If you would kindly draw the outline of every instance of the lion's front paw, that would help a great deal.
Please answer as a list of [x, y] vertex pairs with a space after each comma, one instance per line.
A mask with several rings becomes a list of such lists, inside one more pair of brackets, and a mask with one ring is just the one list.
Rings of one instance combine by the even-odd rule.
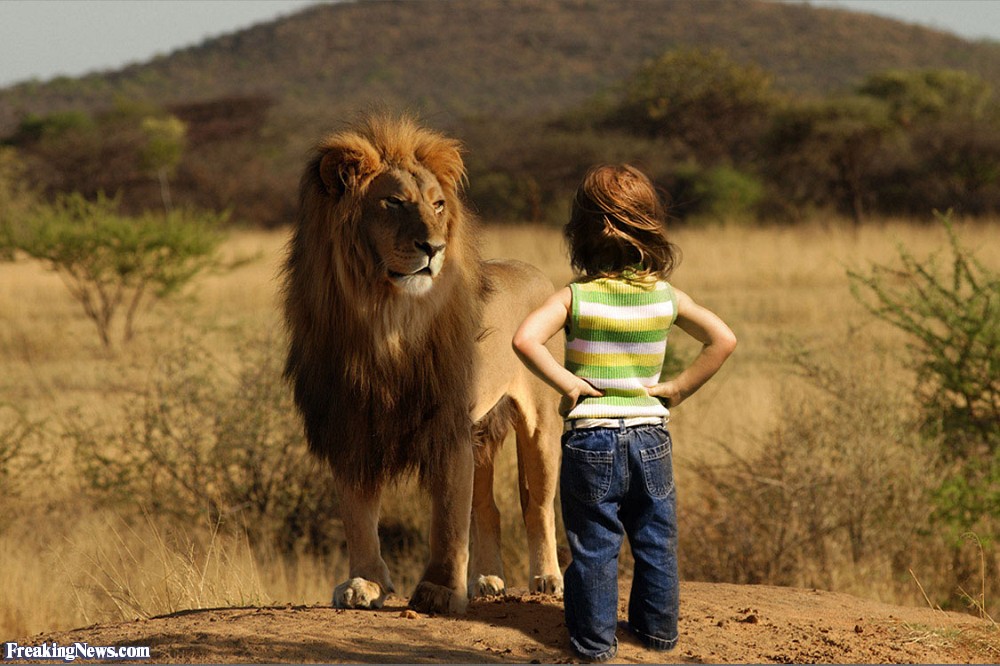
[[355, 577], [337, 586], [334, 590], [332, 604], [338, 608], [359, 608], [378, 609], [382, 608], [388, 593], [377, 583], [359, 577]]
[[440, 613], [461, 614], [465, 612], [468, 601], [464, 592], [460, 594], [453, 589], [425, 581], [421, 581], [417, 586], [410, 600], [409, 605], [412, 609], [426, 613]]
[[472, 587], [470, 596], [489, 596], [500, 595], [505, 592], [505, 582], [501, 577], [493, 575], [479, 575]]
[[557, 575], [544, 575], [540, 576], [535, 576], [532, 581], [531, 591], [546, 594], [558, 595], [563, 593], [563, 580], [561, 576]]

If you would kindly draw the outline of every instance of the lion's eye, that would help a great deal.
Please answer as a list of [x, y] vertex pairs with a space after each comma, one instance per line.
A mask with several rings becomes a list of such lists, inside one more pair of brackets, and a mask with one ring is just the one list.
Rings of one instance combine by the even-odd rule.
[[437, 201], [433, 203], [434, 210], [436, 214], [440, 214], [444, 211], [446, 202], [442, 199]]
[[383, 200], [386, 206], [390, 208], [398, 208], [403, 207], [404, 201], [398, 197], [394, 196], [389, 196]]

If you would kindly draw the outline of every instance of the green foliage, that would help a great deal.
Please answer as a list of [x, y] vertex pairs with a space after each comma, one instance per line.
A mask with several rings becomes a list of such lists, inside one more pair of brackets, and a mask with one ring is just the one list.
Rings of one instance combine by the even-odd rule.
[[992, 96], [989, 85], [975, 74], [959, 70], [943, 69], [899, 70], [893, 69], [871, 75], [859, 89], [859, 93], [888, 102], [894, 122], [905, 127], [914, 123], [939, 120], [947, 117], [982, 118], [989, 106]]
[[1000, 354], [1000, 275], [981, 264], [972, 252], [962, 247], [954, 228], [947, 216], [941, 216], [948, 242], [944, 259], [936, 255], [919, 259], [900, 247], [900, 267], [874, 266], [869, 274], [849, 272], [854, 294], [875, 316], [907, 334], [918, 382], [921, 409], [920, 430], [927, 439], [938, 443], [943, 457], [938, 516], [961, 532], [994, 520], [1000, 513]]
[[27, 169], [20, 157], [14, 149], [0, 147], [0, 260], [13, 260], [13, 248], [10, 237], [14, 229], [24, 224], [26, 219], [31, 216], [38, 201], [37, 193], [33, 190], [26, 175]]
[[770, 111], [775, 101], [770, 89], [772, 77], [756, 65], [738, 63], [721, 50], [706, 51], [682, 49], [668, 52], [656, 60], [641, 68], [625, 83], [619, 105], [609, 113], [606, 123], [653, 137], [667, 137], [685, 147], [691, 155], [713, 160], [737, 150], [739, 143], [754, 133]]
[[112, 346], [112, 329], [121, 308], [125, 308], [123, 340], [127, 342], [134, 336], [134, 318], [144, 300], [162, 298], [178, 291], [200, 273], [218, 264], [215, 253], [222, 239], [219, 228], [226, 215], [175, 211], [165, 216], [149, 213], [134, 217], [118, 214], [118, 201], [102, 195], [92, 202], [77, 193], [59, 198], [54, 204], [39, 206], [27, 223], [16, 225], [1, 223], [0, 240], [7, 252], [17, 251], [44, 262], [62, 277], [70, 292], [97, 327], [102, 342], [107, 348]]
[[74, 110], [72, 111], [58, 112], [48, 115], [28, 114], [20, 123], [15, 138], [15, 142], [32, 141], [55, 138], [70, 132], [89, 131], [94, 129], [95, 124], [90, 115], [83, 111]]
[[870, 204], [871, 194], [869, 182], [879, 165], [878, 158], [892, 129], [886, 104], [858, 95], [805, 104], [793, 105], [777, 114], [767, 140], [768, 172], [790, 199], [799, 203], [831, 204], [851, 216], [857, 225], [862, 221]]
[[302, 547], [322, 551], [334, 545], [337, 512], [331, 474], [309, 454], [291, 395], [281, 375], [281, 345], [272, 339], [250, 342], [240, 352], [238, 365], [231, 369], [190, 343], [164, 356], [150, 386], [131, 403], [119, 429], [109, 430], [75, 415], [67, 425], [67, 436], [74, 447], [78, 469], [95, 499], [131, 512], [169, 516], [189, 524], [206, 522], [246, 530], [254, 543], [289, 551]]
[[701, 169], [695, 166], [680, 167], [674, 174], [673, 198], [677, 205], [671, 212], [682, 215], [685, 219], [696, 218], [706, 220], [728, 222], [745, 220], [753, 216], [764, 195], [764, 185], [757, 177], [728, 166], [718, 166], [707, 169]]
[[477, 208], [487, 214], [491, 220], [531, 221], [538, 222], [544, 219], [543, 207], [539, 185], [531, 176], [520, 176], [499, 171], [493, 171], [484, 174], [470, 181], [468, 192], [469, 199], [474, 202]]
[[159, 117], [154, 115], [142, 118], [141, 128], [146, 137], [146, 145], [140, 150], [140, 160], [143, 168], [156, 175], [161, 185], [161, 199], [165, 209], [169, 212], [172, 207], [168, 179], [179, 163], [185, 149], [186, 126], [182, 121], [174, 116]]

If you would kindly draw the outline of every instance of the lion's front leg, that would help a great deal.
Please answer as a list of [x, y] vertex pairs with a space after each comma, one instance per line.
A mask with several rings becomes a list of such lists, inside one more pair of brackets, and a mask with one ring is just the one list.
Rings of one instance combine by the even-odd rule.
[[457, 448], [455, 455], [448, 461], [447, 469], [435, 470], [429, 483], [432, 505], [430, 537], [430, 561], [410, 600], [410, 606], [418, 611], [432, 613], [464, 613], [467, 605], [467, 579], [469, 552], [469, 537], [473, 484], [474, 466], [471, 442]]
[[381, 489], [366, 493], [360, 492], [351, 485], [338, 480], [336, 483], [349, 556], [349, 579], [334, 588], [332, 603], [337, 608], [382, 608], [388, 594], [394, 591], [387, 567], [381, 556], [378, 529]]

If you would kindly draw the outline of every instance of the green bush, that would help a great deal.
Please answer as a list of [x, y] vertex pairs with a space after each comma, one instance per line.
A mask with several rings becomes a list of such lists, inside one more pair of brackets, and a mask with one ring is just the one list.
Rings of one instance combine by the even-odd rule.
[[81, 304], [87, 317], [95, 323], [105, 348], [113, 345], [113, 327], [120, 312], [124, 309], [123, 341], [128, 342], [134, 336], [134, 319], [144, 301], [163, 298], [180, 290], [198, 274], [217, 265], [216, 251], [223, 238], [220, 228], [227, 215], [177, 210], [165, 215], [147, 213], [134, 217], [117, 213], [118, 201], [101, 195], [93, 202], [76, 193], [58, 199], [53, 205], [39, 205], [29, 218], [18, 220], [0, 219], [0, 249], [9, 257], [18, 252], [45, 263], [61, 277], [75, 300]]
[[719, 166], [707, 169], [689, 165], [677, 169], [674, 174], [671, 199], [678, 204], [670, 211], [689, 220], [696, 219], [727, 222], [745, 220], [753, 217], [764, 196], [764, 187], [761, 181], [752, 175], [728, 166]]
[[1000, 446], [1000, 320], [1000, 274], [987, 268], [968, 250], [962, 247], [953, 226], [947, 217], [941, 217], [947, 236], [947, 256], [942, 259], [936, 255], [918, 259], [900, 246], [901, 267], [873, 266], [871, 273], [849, 272], [853, 293], [871, 313], [907, 334], [913, 357], [923, 409], [921, 427], [929, 438], [940, 438], [944, 455], [950, 460], [965, 460], [993, 455]]
[[869, 273], [849, 272], [855, 297], [875, 316], [907, 334], [921, 408], [919, 428], [924, 437], [940, 446], [942, 464], [937, 475], [940, 480], [937, 517], [952, 528], [958, 537], [973, 529], [986, 538], [995, 533], [1000, 509], [1000, 354], [1000, 274], [981, 264], [970, 250], [962, 247], [949, 217], [940, 215], [947, 237], [946, 257], [917, 258], [901, 246], [899, 267], [874, 265]]

